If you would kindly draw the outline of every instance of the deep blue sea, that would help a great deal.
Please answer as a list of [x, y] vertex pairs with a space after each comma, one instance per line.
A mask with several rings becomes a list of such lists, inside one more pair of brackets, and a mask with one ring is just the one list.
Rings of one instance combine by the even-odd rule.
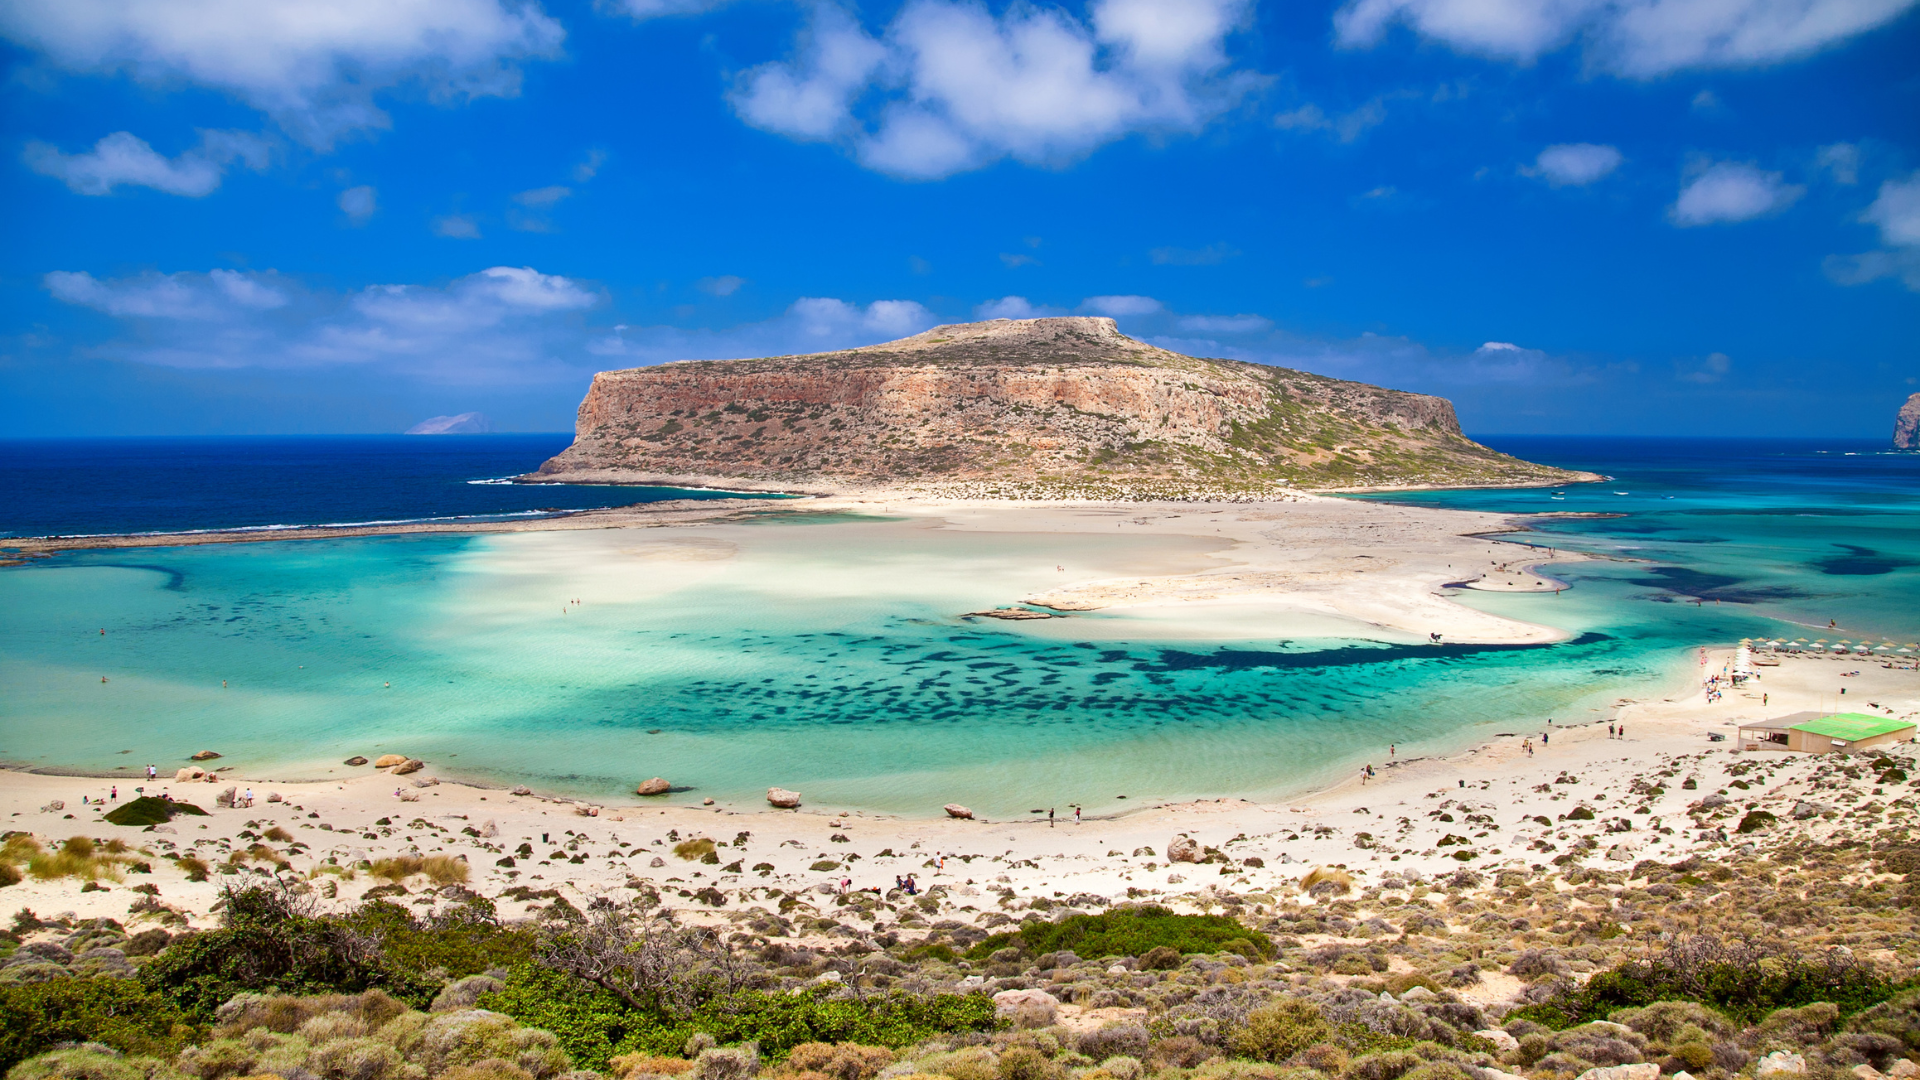
[[[1812, 635], [1913, 641], [1920, 633], [1920, 457], [1847, 441], [1666, 441], [1487, 437], [1488, 443], [1530, 459], [1606, 473], [1610, 481], [1555, 489], [1407, 493], [1373, 498], [1534, 514], [1508, 541], [1584, 549], [1604, 558], [1555, 569], [1572, 586], [1562, 594], [1462, 593], [1457, 602], [1570, 632], [1569, 640], [1545, 646], [1431, 648], [1235, 623], [1234, 636], [1171, 638], [1120, 611], [1024, 625], [961, 620], [1064, 564], [1091, 579], [1125, 574], [1179, 545], [1122, 535], [964, 533], [878, 516], [669, 529], [353, 539], [69, 553], [0, 571], [0, 761], [104, 771], [215, 748], [251, 776], [343, 776], [342, 757], [398, 750], [427, 759], [439, 773], [617, 799], [638, 779], [660, 774], [689, 789], [672, 797], [753, 807], [771, 784], [803, 789], [812, 805], [933, 814], [950, 800], [998, 817], [1083, 801], [1093, 813], [1164, 799], [1235, 794], [1273, 799], [1342, 774], [1396, 742], [1402, 756], [1449, 751], [1501, 732], [1606, 718], [1612, 700], [1687, 690], [1697, 647], [1750, 637]], [[20, 534], [432, 517], [630, 502], [646, 494], [468, 484], [533, 469], [565, 440], [507, 436], [452, 439], [42, 442], [8, 455], [0, 525]], [[1205, 540], [1178, 555], [1204, 565]]]
[[516, 485], [503, 482], [506, 477], [533, 471], [572, 442], [570, 433], [437, 436], [142, 437], [71, 439], [0, 439], [0, 537], [200, 530], [288, 525], [337, 524], [458, 517], [525, 516], [544, 510], [573, 510], [682, 498], [722, 497], [725, 493], [639, 486]]

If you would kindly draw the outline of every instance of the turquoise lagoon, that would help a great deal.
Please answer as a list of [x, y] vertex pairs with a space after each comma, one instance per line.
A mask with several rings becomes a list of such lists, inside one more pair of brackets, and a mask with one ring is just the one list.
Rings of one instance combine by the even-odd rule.
[[[956, 800], [997, 818], [1079, 803], [1096, 815], [1186, 797], [1281, 798], [1387, 756], [1443, 752], [1502, 733], [1603, 718], [1614, 699], [1690, 690], [1694, 646], [1797, 631], [1817, 613], [1874, 622], [1874, 634], [1914, 634], [1913, 506], [1892, 498], [1862, 503], [1841, 482], [1798, 500], [1791, 551], [1761, 557], [1766, 541], [1666, 523], [1658, 506], [1625, 518], [1550, 521], [1554, 542], [1655, 561], [1595, 561], [1564, 571], [1572, 588], [1560, 595], [1463, 594], [1459, 602], [1573, 633], [1565, 643], [1528, 647], [1431, 646], [1356, 639], [1324, 624], [1230, 625], [1217, 636], [1107, 613], [1025, 625], [957, 617], [1055, 580], [1057, 563], [1087, 577], [1205, 567], [1217, 542], [962, 533], [889, 518], [773, 521], [717, 528], [279, 543], [70, 554], [0, 573], [0, 758], [33, 768], [131, 772], [150, 761], [171, 769], [193, 750], [214, 749], [249, 776], [349, 777], [345, 756], [396, 751], [428, 759], [438, 774], [620, 801], [638, 780], [660, 774], [681, 787], [670, 799], [755, 808], [768, 785], [801, 789], [812, 807], [927, 815]], [[1512, 492], [1420, 495], [1439, 502], [1542, 498]], [[1876, 573], [1833, 573], [1821, 563], [1850, 554]], [[1723, 603], [1687, 601], [1709, 586]], [[1739, 515], [1704, 515], [1719, 527]]]

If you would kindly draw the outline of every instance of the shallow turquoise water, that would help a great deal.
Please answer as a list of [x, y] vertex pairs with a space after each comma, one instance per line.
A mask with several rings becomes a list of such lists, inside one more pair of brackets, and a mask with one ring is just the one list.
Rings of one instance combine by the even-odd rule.
[[[1123, 616], [1021, 626], [960, 621], [956, 614], [1006, 597], [983, 586], [1034, 562], [1052, 569], [1057, 544], [1110, 571], [1139, 556], [1123, 538], [995, 537], [857, 520], [725, 530], [653, 530], [644, 541], [594, 533], [282, 543], [72, 554], [0, 575], [0, 758], [38, 767], [133, 770], [211, 747], [251, 775], [348, 776], [342, 757], [395, 750], [428, 759], [439, 773], [617, 799], [638, 780], [659, 774], [686, 788], [672, 797], [756, 806], [770, 784], [802, 789], [811, 806], [931, 814], [953, 800], [995, 817], [1081, 802], [1094, 814], [1185, 796], [1281, 797], [1372, 761], [1449, 750], [1496, 733], [1599, 718], [1613, 699], [1687, 687], [1693, 646], [1805, 630], [1782, 621], [1827, 613], [1880, 634], [1914, 634], [1913, 509], [1897, 495], [1865, 501], [1838, 485], [1834, 499], [1799, 490], [1791, 513], [1753, 512], [1749, 496], [1688, 494], [1684, 507], [1636, 506], [1628, 518], [1551, 522], [1555, 543], [1662, 562], [1589, 562], [1563, 572], [1574, 588], [1560, 595], [1465, 594], [1460, 602], [1577, 634], [1565, 644], [1524, 648], [1428, 647], [1301, 637], [1229, 641], [1155, 641], [1131, 637]], [[1420, 500], [1478, 506], [1551, 499], [1548, 492], [1436, 493]], [[1612, 484], [1580, 491], [1587, 501], [1623, 500]]]

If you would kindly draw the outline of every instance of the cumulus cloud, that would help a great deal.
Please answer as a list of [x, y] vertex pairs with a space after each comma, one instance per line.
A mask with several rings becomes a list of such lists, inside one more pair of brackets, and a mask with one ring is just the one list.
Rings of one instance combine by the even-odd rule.
[[377, 190], [369, 185], [360, 185], [343, 190], [337, 198], [337, 205], [347, 216], [350, 222], [356, 226], [365, 224], [377, 210]]
[[637, 20], [699, 14], [725, 6], [730, 0], [600, 0], [599, 7], [604, 11], [627, 15]]
[[1348, 0], [1335, 16], [1336, 37], [1342, 44], [1359, 48], [1374, 45], [1396, 23], [1464, 52], [1524, 63], [1579, 41], [1590, 66], [1631, 78], [1652, 78], [1688, 68], [1753, 67], [1804, 56], [1891, 22], [1920, 0]]
[[1721, 162], [1705, 166], [1684, 184], [1676, 201], [1669, 210], [1669, 217], [1677, 225], [1684, 227], [1740, 222], [1778, 212], [1795, 202], [1805, 191], [1804, 187], [1785, 183], [1781, 173], [1764, 171], [1749, 163]]
[[235, 131], [201, 131], [201, 146], [170, 159], [154, 150], [149, 143], [123, 130], [101, 138], [90, 151], [67, 155], [57, 147], [39, 140], [28, 142], [22, 156], [32, 170], [62, 180], [73, 192], [95, 196], [109, 195], [121, 185], [143, 186], [171, 194], [197, 198], [207, 196], [219, 187], [228, 167], [238, 161], [255, 170], [265, 169], [270, 159], [270, 144], [256, 135]]
[[1820, 167], [1829, 171], [1835, 182], [1844, 185], [1857, 185], [1860, 160], [1860, 150], [1857, 144], [1837, 143], [1821, 147], [1818, 152], [1817, 161]]
[[1614, 146], [1583, 143], [1549, 145], [1539, 153], [1533, 167], [1526, 171], [1531, 175], [1540, 176], [1553, 186], [1584, 186], [1594, 183], [1615, 171], [1625, 158]]
[[104, 282], [85, 272], [52, 271], [42, 281], [52, 295], [67, 303], [89, 307], [112, 316], [189, 322], [220, 322], [287, 306], [291, 297], [273, 274], [250, 275], [218, 268], [206, 274], [179, 273], [168, 275], [152, 273]]
[[1258, 77], [1230, 68], [1225, 41], [1249, 16], [1250, 0], [1093, 0], [1087, 22], [1057, 8], [1020, 5], [998, 16], [964, 0], [910, 0], [877, 37], [839, 6], [821, 5], [789, 58], [744, 72], [731, 95], [737, 114], [754, 126], [796, 139], [842, 143], [868, 168], [909, 179], [934, 179], [1011, 158], [1030, 164], [1058, 165], [1134, 132], [1195, 131], [1232, 104]]
[[1117, 317], [1139, 316], [1157, 314], [1164, 310], [1164, 305], [1154, 298], [1136, 295], [1105, 295], [1085, 298], [1079, 306], [1080, 312]]
[[1904, 178], [1883, 182], [1874, 201], [1859, 219], [1878, 228], [1883, 249], [1855, 255], [1830, 257], [1825, 265], [1828, 275], [1840, 284], [1857, 285], [1888, 277], [1897, 277], [1911, 290], [1920, 291], [1920, 170]]
[[226, 93], [265, 113], [297, 140], [323, 151], [349, 131], [387, 127], [389, 119], [374, 101], [378, 93], [405, 83], [418, 84], [439, 100], [518, 94], [521, 61], [557, 56], [565, 33], [558, 23], [528, 0], [175, 0], [164, 5], [143, 0], [18, 0], [0, 6], [0, 36], [36, 53], [51, 67], [84, 75], [124, 73], [155, 87], [188, 82]]

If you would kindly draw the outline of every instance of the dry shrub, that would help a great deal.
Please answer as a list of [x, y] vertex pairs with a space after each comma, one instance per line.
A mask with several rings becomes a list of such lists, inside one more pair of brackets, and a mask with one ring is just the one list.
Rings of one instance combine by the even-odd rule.
[[715, 1047], [702, 1051], [694, 1063], [694, 1075], [700, 1080], [752, 1080], [759, 1068], [759, 1059], [756, 1047], [750, 1044], [732, 1047]]
[[932, 1055], [918, 1062], [918, 1067], [925, 1072], [937, 1074], [957, 1080], [995, 1080], [997, 1069], [997, 1058], [993, 1053], [982, 1047], [969, 1047], [954, 1052]]
[[1110, 1021], [1097, 1030], [1080, 1035], [1075, 1048], [1097, 1064], [1117, 1055], [1137, 1059], [1145, 1056], [1151, 1043], [1150, 1034], [1144, 1025], [1131, 1021]]
[[1214, 1051], [1199, 1040], [1191, 1036], [1181, 1035], [1155, 1041], [1149, 1051], [1149, 1063], [1160, 1068], [1193, 1068], [1215, 1055]]
[[1030, 1045], [1009, 1046], [1000, 1056], [996, 1070], [997, 1080], [1059, 1080], [1066, 1073], [1037, 1048]]
[[694, 1062], [682, 1058], [657, 1056], [644, 1053], [635, 1053], [613, 1057], [609, 1063], [609, 1073], [617, 1080], [627, 1080], [631, 1077], [648, 1076], [676, 1076], [694, 1069]]
[[436, 1014], [397, 1042], [409, 1062], [421, 1066], [431, 1077], [458, 1066], [467, 1066], [491, 1059], [506, 1060], [531, 1074], [538, 1080], [546, 1080], [567, 1069], [569, 1062], [551, 1032], [521, 1027], [505, 1015], [475, 1010]]
[[1353, 883], [1351, 875], [1345, 870], [1329, 867], [1316, 867], [1302, 878], [1300, 884], [1301, 891], [1309, 895], [1345, 895], [1351, 892]]
[[283, 1034], [294, 1032], [315, 1018], [331, 1014], [349, 1018], [358, 1024], [360, 1035], [372, 1032], [409, 1010], [406, 1005], [376, 988], [356, 995], [326, 995], [300, 996], [245, 993], [236, 996], [221, 1006], [216, 1014], [215, 1035], [236, 1037], [253, 1029], [262, 1029]]
[[112, 850], [84, 836], [74, 836], [63, 842], [55, 852], [45, 852], [28, 836], [23, 845], [14, 846], [19, 837], [9, 839], [7, 850], [31, 850], [26, 860], [28, 874], [37, 879], [46, 880], [71, 877], [94, 881], [103, 877], [115, 881], [121, 880], [121, 865], [129, 860], [123, 856], [127, 849], [123, 842], [117, 845], [118, 850]]
[[700, 837], [682, 841], [674, 845], [673, 851], [676, 856], [684, 860], [697, 861], [709, 856], [717, 856], [716, 843], [710, 838]]
[[783, 1071], [811, 1072], [840, 1080], [871, 1080], [895, 1061], [895, 1054], [887, 1048], [849, 1043], [842, 1044], [806, 1043], [793, 1048], [784, 1064]]
[[308, 1059], [308, 1068], [331, 1080], [400, 1080], [406, 1064], [399, 1051], [387, 1043], [373, 1038], [362, 1037], [342, 1039], [315, 1048]]
[[295, 837], [283, 827], [276, 825], [267, 830], [264, 835], [264, 839], [282, 843], [290, 843], [294, 841]]
[[479, 997], [485, 994], [503, 989], [505, 984], [498, 979], [485, 975], [475, 975], [449, 982], [433, 999], [428, 1011], [436, 1013], [457, 1011], [474, 1008]]
[[468, 882], [470, 875], [469, 863], [455, 857], [443, 855], [427, 856], [423, 861], [422, 870], [431, 880], [440, 885], [461, 884]]
[[10, 1080], [183, 1080], [183, 1075], [168, 1062], [148, 1057], [127, 1057], [93, 1043], [50, 1052], [20, 1063], [6, 1074]]
[[534, 1080], [531, 1073], [509, 1062], [499, 1059], [486, 1059], [471, 1065], [457, 1066], [441, 1074], [438, 1080]]
[[1397, 1080], [1418, 1068], [1423, 1064], [1419, 1057], [1404, 1051], [1389, 1051], [1362, 1056], [1352, 1061], [1343, 1075], [1347, 1080]]
[[257, 1028], [239, 1037], [217, 1039], [198, 1046], [190, 1046], [179, 1054], [177, 1064], [186, 1073], [201, 1080], [219, 1080], [270, 1073], [291, 1074], [296, 1070], [303, 1070], [310, 1050], [309, 1044], [297, 1037]]
[[421, 857], [413, 855], [397, 855], [372, 862], [369, 871], [373, 876], [384, 879], [395, 884], [403, 882], [406, 878], [422, 872], [424, 868], [424, 861]]
[[1246, 1025], [1231, 1032], [1228, 1040], [1230, 1048], [1239, 1056], [1276, 1063], [1287, 1061], [1315, 1044], [1331, 1041], [1337, 1033], [1317, 1007], [1306, 1001], [1293, 998], [1280, 998], [1248, 1014]]

